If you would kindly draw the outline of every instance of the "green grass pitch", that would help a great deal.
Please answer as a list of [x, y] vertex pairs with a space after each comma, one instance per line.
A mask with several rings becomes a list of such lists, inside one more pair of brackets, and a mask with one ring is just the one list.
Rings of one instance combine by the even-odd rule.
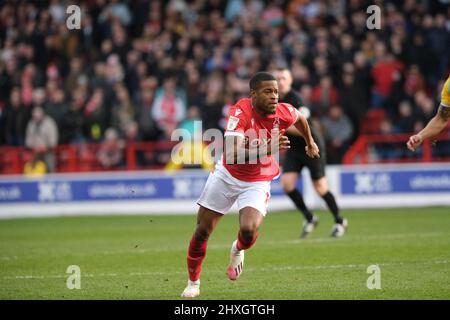
[[[348, 234], [340, 239], [331, 239], [329, 235], [333, 221], [329, 212], [319, 211], [320, 223], [315, 232], [306, 240], [299, 240], [301, 218], [298, 212], [270, 212], [264, 221], [256, 246], [246, 252], [245, 269], [241, 277], [233, 283], [227, 279], [226, 272], [230, 245], [237, 235], [238, 225], [237, 215], [231, 214], [224, 217], [209, 242], [207, 256], [203, 266], [201, 294], [200, 299], [439, 299], [450, 299], [450, 208], [434, 207], [430, 208], [398, 209], [349, 210], [343, 213], [349, 220]], [[178, 299], [187, 282], [186, 263], [187, 246], [195, 226], [195, 215], [185, 216], [138, 216], [72, 217], [0, 220], [0, 299]], [[79, 265], [81, 272], [81, 289], [69, 290], [65, 284], [69, 275], [66, 271], [69, 265]], [[369, 290], [366, 285], [369, 275], [366, 268], [377, 263], [381, 272], [381, 289]]]

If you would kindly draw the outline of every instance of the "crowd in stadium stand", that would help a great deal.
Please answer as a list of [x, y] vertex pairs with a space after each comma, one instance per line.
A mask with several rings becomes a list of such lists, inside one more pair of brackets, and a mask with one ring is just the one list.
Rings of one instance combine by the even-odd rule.
[[[81, 1], [81, 30], [69, 30], [66, 25], [68, 1], [0, 1], [0, 145], [23, 146], [34, 149], [47, 149], [57, 144], [109, 143], [113, 140], [132, 141], [169, 141], [171, 133], [189, 117], [203, 120], [203, 129], [223, 128], [228, 107], [239, 98], [248, 95], [248, 80], [254, 72], [288, 66], [293, 73], [295, 89], [299, 91], [305, 104], [312, 110], [313, 125], [322, 130], [327, 140], [330, 163], [339, 163], [344, 152], [363, 130], [360, 125], [367, 110], [382, 110], [384, 117], [375, 132], [387, 134], [417, 132], [435, 113], [438, 105], [440, 88], [450, 69], [450, 5], [445, 1], [407, 0], [403, 1], [321, 0], [268, 1], [254, 0], [185, 0], [155, 1], [151, 0], [119, 1], [91, 0]], [[381, 29], [368, 30], [366, 9], [371, 3], [381, 7]], [[112, 160], [102, 156], [100, 160], [110, 167]]]

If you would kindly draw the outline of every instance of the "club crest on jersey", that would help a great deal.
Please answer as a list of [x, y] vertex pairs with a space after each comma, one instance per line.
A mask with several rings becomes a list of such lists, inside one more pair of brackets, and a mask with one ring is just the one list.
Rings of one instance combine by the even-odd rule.
[[232, 116], [230, 116], [228, 122], [227, 126], [227, 130], [234, 130], [236, 128], [239, 121], [239, 118]]
[[242, 110], [240, 109], [236, 109], [235, 114], [235, 116], [237, 116], [242, 113]]

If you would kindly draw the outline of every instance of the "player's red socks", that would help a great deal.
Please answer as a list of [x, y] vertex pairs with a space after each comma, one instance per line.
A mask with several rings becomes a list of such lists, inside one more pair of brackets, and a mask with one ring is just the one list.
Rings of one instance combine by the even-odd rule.
[[236, 246], [237, 250], [245, 250], [253, 246], [257, 239], [259, 235], [257, 231], [253, 236], [253, 238], [249, 239], [245, 237], [239, 231], [238, 236], [238, 238]]
[[206, 251], [207, 245], [208, 240], [201, 241], [197, 240], [194, 234], [190, 242], [188, 252], [187, 258], [187, 262], [189, 277], [190, 281], [197, 281], [200, 277], [202, 266], [203, 261], [206, 255]]

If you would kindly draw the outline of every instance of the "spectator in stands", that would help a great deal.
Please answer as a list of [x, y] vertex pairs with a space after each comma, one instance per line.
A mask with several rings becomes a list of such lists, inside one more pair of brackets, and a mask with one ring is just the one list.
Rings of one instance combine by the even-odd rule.
[[368, 100], [365, 89], [364, 84], [356, 82], [355, 68], [352, 63], [346, 63], [343, 67], [342, 79], [341, 80], [341, 85], [339, 89], [340, 94], [339, 99], [341, 105], [345, 113], [351, 121], [353, 128], [354, 128], [351, 140], [352, 143], [358, 136], [360, 131], [360, 124], [367, 109], [368, 109], [367, 102]]
[[79, 77], [83, 74], [83, 61], [81, 57], [73, 57], [70, 61], [70, 69], [65, 81], [65, 88], [66, 92], [73, 92], [75, 89], [77, 85]]
[[303, 86], [308, 85], [309, 85], [310, 81], [310, 73], [308, 68], [303, 64], [296, 59], [294, 57], [291, 62], [291, 71], [293, 78], [293, 87], [294, 89], [299, 91]]
[[152, 118], [152, 109], [154, 93], [157, 82], [155, 78], [149, 78], [141, 81], [141, 86], [140, 95], [136, 97], [137, 103], [137, 119], [139, 127], [139, 130], [144, 141], [154, 141], [159, 140], [162, 135], [162, 131], [158, 126], [156, 121]]
[[370, 106], [372, 79], [370, 71], [371, 69], [370, 65], [368, 62], [366, 57], [362, 51], [357, 51], [354, 56], [353, 60], [355, 69], [355, 80], [361, 88], [362, 92], [364, 95], [366, 100], [365, 102], [365, 106]]
[[60, 132], [61, 138], [60, 140], [62, 144], [81, 144], [87, 142], [87, 139], [85, 138], [83, 130], [84, 126], [84, 115], [83, 110], [86, 102], [86, 98], [85, 93], [81, 90], [76, 90], [73, 94], [70, 102], [68, 111], [64, 115], [62, 121], [62, 127], [65, 129]]
[[409, 133], [413, 132], [416, 122], [417, 121], [415, 115], [413, 114], [413, 110], [411, 104], [406, 100], [405, 100], [400, 103], [398, 112], [399, 116], [396, 122], [396, 130], [400, 133]]
[[319, 85], [313, 88], [311, 100], [312, 104], [312, 111], [314, 115], [321, 116], [327, 114], [331, 106], [337, 104], [339, 98], [337, 89], [334, 85], [331, 76], [328, 75], [321, 78]]
[[433, 85], [437, 85], [440, 76], [448, 74], [450, 50], [449, 46], [450, 40], [450, 33], [448, 29], [446, 18], [441, 12], [433, 18], [428, 14], [424, 19], [424, 28], [427, 40], [433, 54], [432, 56], [427, 58], [434, 62], [434, 72], [431, 73], [431, 80]]
[[315, 56], [313, 62], [313, 72], [310, 79], [312, 87], [313, 86], [317, 86], [323, 78], [330, 75], [330, 69], [329, 65], [330, 63], [325, 57], [319, 56]]
[[392, 53], [388, 52], [384, 43], [378, 42], [375, 47], [376, 61], [371, 72], [374, 82], [371, 106], [377, 108], [381, 108], [386, 107], [385, 103], [391, 93], [393, 83], [400, 78], [400, 72], [402, 72], [404, 68], [404, 64], [397, 60], [395, 58]]
[[[344, 113], [341, 106], [337, 105], [333, 105], [329, 110], [328, 114], [322, 118], [322, 122], [325, 133], [325, 137], [327, 148], [330, 152], [330, 156], [329, 163], [340, 163], [345, 152], [349, 146], [349, 142], [352, 136], [353, 128], [350, 120]], [[327, 155], [328, 157], [328, 150]]]
[[45, 108], [46, 98], [47, 100], [46, 93], [46, 92], [44, 88], [38, 87], [40, 88], [34, 88], [32, 92], [32, 104], [33, 108], [39, 107], [43, 109]]
[[187, 106], [186, 105], [186, 95], [184, 90], [176, 86], [176, 79], [173, 77], [168, 77], [164, 79], [163, 86], [158, 88], [155, 93], [154, 101], [152, 107], [152, 117], [157, 123], [160, 129], [165, 133], [166, 139], [170, 139], [171, 134], [173, 131], [184, 118], [186, 113]]
[[83, 110], [83, 114], [84, 136], [92, 142], [96, 142], [100, 141], [104, 130], [107, 126], [107, 121], [105, 120], [106, 114], [104, 98], [104, 92], [102, 88], [96, 88], [87, 102]]
[[108, 128], [105, 133], [105, 138], [101, 145], [99, 150], [97, 154], [97, 158], [100, 163], [104, 169], [111, 169], [116, 168], [123, 164], [124, 154], [124, 142], [120, 138], [116, 129], [112, 128]]
[[[67, 113], [69, 108], [66, 102], [66, 96], [64, 90], [57, 88], [52, 88], [47, 94], [48, 98], [46, 104], [45, 102], [44, 109], [45, 113], [54, 119], [58, 127], [58, 130], [61, 134], [65, 129], [63, 126], [64, 118]], [[62, 143], [62, 140], [59, 141]]]
[[203, 123], [203, 129], [205, 130], [219, 127], [219, 122], [222, 116], [222, 108], [224, 104], [223, 94], [225, 90], [224, 79], [221, 73], [217, 72], [210, 75], [208, 83], [206, 87], [206, 91], [204, 101], [201, 101], [203, 106], [200, 110], [201, 113], [199, 115]]
[[22, 74], [20, 78], [21, 91], [21, 95], [22, 101], [24, 105], [30, 107], [33, 102], [33, 92], [34, 88], [44, 86], [43, 76], [38, 68], [33, 63], [28, 63], [25, 67]]
[[58, 142], [58, 129], [54, 120], [45, 114], [43, 108], [38, 106], [32, 110], [32, 117], [27, 126], [25, 143], [26, 147], [43, 154], [43, 158], [45, 162], [49, 172], [54, 172], [56, 165], [54, 150]]
[[355, 53], [354, 38], [349, 34], [342, 34], [339, 40], [340, 41], [339, 46], [339, 51], [337, 57], [338, 65], [342, 65], [345, 63], [352, 62]]
[[425, 80], [418, 66], [414, 64], [410, 66], [406, 73], [405, 78], [404, 84], [403, 91], [406, 97], [406, 98], [411, 99], [413, 98], [415, 93], [419, 91], [426, 90], [426, 85]]
[[142, 141], [142, 139], [139, 132], [139, 127], [136, 121], [131, 121], [126, 124], [126, 125], [124, 133], [124, 137], [125, 141], [127, 144], [130, 143], [138, 142]]
[[116, 102], [112, 108], [112, 114], [111, 125], [118, 130], [120, 134], [124, 135], [127, 129], [129, 123], [133, 122], [135, 117], [135, 109], [133, 105], [127, 89], [123, 83], [117, 83], [115, 86], [115, 92]]
[[11, 92], [9, 102], [6, 107], [4, 111], [5, 133], [5, 140], [7, 145], [14, 146], [23, 146], [25, 143], [25, 137], [26, 127], [31, 115], [30, 109], [26, 107], [22, 104], [21, 96], [19, 87], [14, 87]]

